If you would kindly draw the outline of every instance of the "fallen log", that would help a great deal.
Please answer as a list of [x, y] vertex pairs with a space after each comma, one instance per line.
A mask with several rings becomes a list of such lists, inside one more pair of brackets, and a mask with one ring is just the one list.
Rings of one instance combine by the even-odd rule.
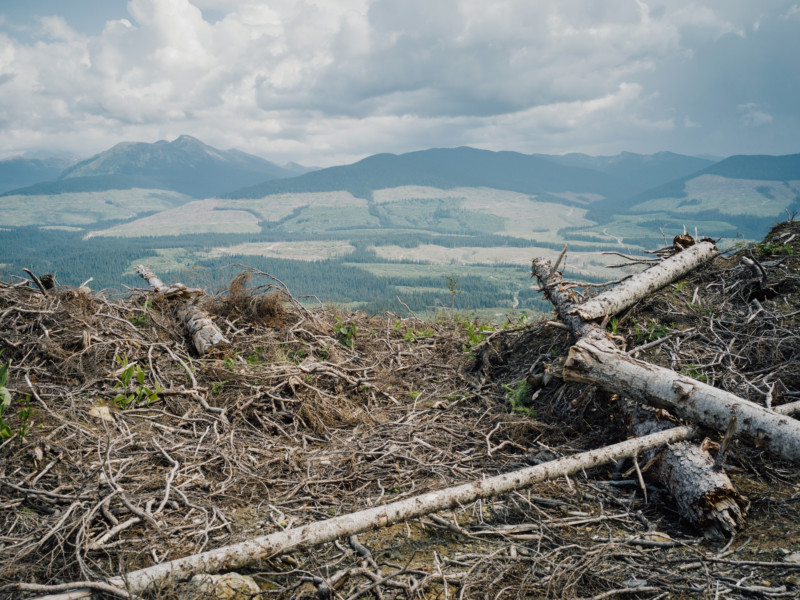
[[[114, 586], [134, 596], [141, 595], [158, 583], [186, 581], [198, 573], [215, 573], [244, 567], [262, 559], [270, 558], [301, 548], [307, 548], [366, 531], [385, 527], [432, 513], [456, 508], [475, 501], [522, 489], [539, 482], [568, 475], [642, 453], [652, 448], [693, 437], [700, 431], [692, 426], [682, 426], [617, 443], [612, 445], [473, 482], [424, 494], [350, 514], [316, 522], [174, 560], [106, 579], [104, 583]], [[49, 600], [63, 599], [68, 597], [60, 594], [45, 597]], [[81, 598], [72, 591], [69, 599]], [[91, 594], [91, 590], [85, 590], [86, 598]]]
[[[704, 447], [688, 441], [679, 441], [660, 449], [655, 449], [645, 452], [642, 458], [651, 468], [650, 472], [660, 484], [669, 490], [682, 516], [699, 527], [708, 539], [731, 538], [745, 523], [744, 513], [746, 501], [723, 470], [716, 468], [715, 461]], [[635, 435], [640, 436], [676, 427], [668, 415], [656, 416], [653, 410], [628, 401], [622, 410], [629, 422], [629, 430]]]
[[645, 271], [624, 281], [613, 288], [579, 305], [575, 305], [570, 314], [575, 314], [585, 321], [590, 321], [614, 315], [627, 308], [661, 288], [685, 275], [704, 263], [718, 255], [715, 244], [710, 241], [702, 241], [649, 268]]
[[[714, 467], [714, 462], [706, 451], [693, 444], [685, 442], [647, 456], [647, 462], [653, 464], [657, 481], [670, 491], [684, 517], [698, 526], [708, 538], [716, 538], [733, 535], [744, 522], [743, 510], [745, 501], [726, 474]], [[625, 308], [716, 255], [713, 244], [705, 242], [691, 248], [694, 252], [683, 251], [631, 278], [619, 286], [599, 296], [601, 300], [584, 313], [583, 308], [592, 301], [579, 305], [573, 301], [574, 295], [565, 293], [562, 276], [546, 259], [534, 259], [532, 263], [532, 275], [536, 275], [546, 295], [575, 339], [601, 343], [625, 357], [608, 338], [605, 331], [584, 320], [584, 316], [594, 318], [605, 317]], [[673, 426], [665, 420], [656, 419], [651, 411], [627, 407], [625, 411], [632, 422], [630, 428], [637, 436]], [[558, 374], [565, 379], [566, 364]], [[613, 390], [617, 395], [627, 395], [619, 390]], [[622, 287], [623, 294], [616, 292]]]
[[143, 265], [139, 265], [136, 272], [143, 278], [161, 295], [167, 298], [184, 298], [185, 302], [178, 309], [178, 316], [186, 325], [195, 347], [200, 356], [215, 354], [225, 351], [231, 344], [214, 323], [208, 313], [195, 304], [195, 299], [205, 294], [202, 290], [195, 288], [189, 288], [180, 282], [168, 287], [152, 270]]
[[800, 421], [776, 413], [751, 401], [711, 386], [671, 370], [636, 359], [622, 352], [608, 340], [582, 338], [571, 347], [561, 374], [564, 380], [592, 384], [610, 392], [659, 408], [667, 409], [677, 417], [695, 422], [716, 431], [725, 432], [734, 413], [737, 419], [734, 435], [745, 435], [778, 456], [800, 463]]
[[[800, 461], [800, 421], [779, 415], [757, 404], [675, 372], [634, 358], [621, 351], [609, 340], [606, 332], [579, 317], [579, 306], [561, 290], [562, 282], [561, 275], [552, 269], [547, 259], [534, 259], [531, 272], [538, 277], [548, 299], [554, 304], [560, 317], [578, 340], [571, 348], [560, 375], [565, 381], [593, 384], [607, 391], [659, 408], [667, 409], [677, 417], [690, 420], [717, 431], [725, 432], [734, 411], [738, 418], [734, 435], [746, 435], [776, 454], [793, 461]], [[652, 269], [668, 264], [660, 272], [673, 273], [678, 278], [683, 269], [670, 269], [670, 263], [685, 264], [680, 255], [708, 242], [704, 242], [667, 259]], [[646, 271], [631, 278], [633, 289], [645, 289], [635, 283], [637, 279], [652, 280]], [[660, 276], [656, 279], [665, 285], [671, 281]]]

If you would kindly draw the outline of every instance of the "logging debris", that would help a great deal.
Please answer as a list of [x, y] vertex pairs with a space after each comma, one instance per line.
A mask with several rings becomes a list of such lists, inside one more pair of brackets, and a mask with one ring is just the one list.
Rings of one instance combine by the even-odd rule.
[[[551, 377], [545, 368], [570, 348], [569, 335], [542, 322], [493, 332], [479, 345], [465, 333], [464, 318], [423, 321], [403, 315], [370, 316], [327, 309], [302, 311], [271, 278], [252, 272], [253, 282], [208, 299], [207, 310], [232, 345], [224, 358], [199, 358], [171, 301], [141, 290], [121, 301], [58, 286], [44, 294], [17, 282], [0, 283], [0, 360], [11, 363], [8, 385], [15, 403], [4, 419], [18, 433], [27, 396], [34, 422], [20, 441], [18, 434], [0, 443], [0, 595], [23, 598], [43, 593], [4, 585], [91, 581], [236, 542], [599, 447], [628, 437], [617, 401], [599, 390]], [[663, 488], [648, 482], [646, 503], [630, 462], [561, 479], [319, 547], [261, 561], [247, 569], [269, 598], [353, 597], [606, 597], [792, 597], [800, 588], [800, 562], [787, 562], [800, 548], [800, 482], [796, 468], [733, 439], [725, 461], [752, 505], [746, 528], [727, 544], [707, 542], [676, 513]], [[738, 256], [724, 258], [627, 310], [609, 326], [646, 360], [700, 377], [744, 398], [777, 405], [799, 398], [797, 316], [800, 312], [800, 269], [776, 237], [799, 228], [790, 222], [772, 233], [767, 245], [746, 250], [767, 274], [764, 285]], [[164, 584], [152, 597], [187, 598], [193, 593], [181, 584]], [[113, 402], [122, 384], [135, 401], [124, 407]], [[136, 395], [142, 386], [161, 390], [155, 400]]]

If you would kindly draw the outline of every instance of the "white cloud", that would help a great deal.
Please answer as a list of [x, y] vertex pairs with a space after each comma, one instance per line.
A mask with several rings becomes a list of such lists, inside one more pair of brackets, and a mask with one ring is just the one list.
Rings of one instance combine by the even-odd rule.
[[786, 20], [793, 18], [797, 18], [800, 17], [800, 6], [795, 4], [788, 8], [788, 10], [784, 14], [782, 18]]
[[[35, 146], [74, 147], [80, 153], [93, 153], [123, 139], [152, 141], [188, 133], [221, 147], [235, 146], [276, 159], [328, 165], [375, 152], [461, 144], [532, 151], [567, 150], [625, 143], [675, 131], [674, 115], [686, 113], [678, 107], [661, 106], [657, 86], [642, 84], [644, 74], [655, 74], [665, 61], [701, 60], [695, 49], [733, 35], [744, 38], [744, 28], [767, 20], [744, 3], [680, 0], [661, 7], [644, 0], [538, 0], [436, 0], [271, 0], [129, 0], [128, 18], [109, 21], [98, 36], [78, 34], [65, 16], [43, 16], [28, 35], [0, 34], [0, 154], [29, 149]], [[769, 114], [756, 107], [740, 109], [742, 122], [768, 125]], [[773, 9], [772, 18], [793, 14], [794, 6]], [[203, 11], [214, 11], [215, 19], [205, 20]], [[685, 117], [683, 130], [694, 123]]]
[[772, 115], [760, 109], [757, 103], [751, 103], [741, 104], [738, 107], [742, 124], [749, 127], [755, 127], [765, 125], [772, 123], [773, 119]]

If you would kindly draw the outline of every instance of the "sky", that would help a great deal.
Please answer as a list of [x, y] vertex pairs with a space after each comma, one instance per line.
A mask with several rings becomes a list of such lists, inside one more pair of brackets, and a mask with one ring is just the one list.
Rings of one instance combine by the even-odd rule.
[[0, 159], [25, 153], [72, 153], [84, 158], [123, 141], [152, 142], [188, 134], [221, 149], [238, 148], [281, 164], [292, 160], [311, 167], [350, 163], [372, 154], [466, 145], [493, 150], [559, 154], [574, 152], [608, 155], [624, 151], [651, 153], [667, 150], [691, 155], [800, 154], [800, 2], [789, 0], [668, 0], [265, 0], [0, 0]]

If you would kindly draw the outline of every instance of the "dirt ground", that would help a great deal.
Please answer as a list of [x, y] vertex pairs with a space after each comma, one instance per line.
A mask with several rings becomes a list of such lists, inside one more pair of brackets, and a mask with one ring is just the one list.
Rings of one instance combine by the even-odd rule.
[[[0, 363], [8, 366], [8, 405], [0, 423], [0, 597], [27, 598], [61, 590], [70, 582], [97, 582], [114, 575], [254, 537], [494, 475], [622, 440], [628, 435], [616, 401], [605, 392], [545, 376], [547, 366], [567, 354], [569, 335], [545, 320], [494, 327], [446, 311], [430, 322], [410, 314], [373, 316], [300, 306], [277, 280], [256, 271], [236, 278], [227, 294], [201, 300], [232, 345], [216, 358], [199, 358], [176, 312], [176, 302], [142, 289], [121, 300], [58, 285], [45, 294], [22, 280], [0, 282]], [[681, 517], [667, 491], [648, 480], [646, 497], [629, 460], [347, 539], [252, 563], [238, 572], [252, 576], [261, 590], [256, 598], [705, 598], [800, 597], [800, 475], [797, 468], [737, 439], [724, 466], [749, 503], [746, 526], [730, 540], [710, 540]], [[720, 258], [612, 320], [607, 327], [645, 358], [755, 401], [776, 405], [800, 399], [800, 223], [779, 224], [763, 243]], [[158, 586], [150, 598], [207, 597], [181, 583]]]

